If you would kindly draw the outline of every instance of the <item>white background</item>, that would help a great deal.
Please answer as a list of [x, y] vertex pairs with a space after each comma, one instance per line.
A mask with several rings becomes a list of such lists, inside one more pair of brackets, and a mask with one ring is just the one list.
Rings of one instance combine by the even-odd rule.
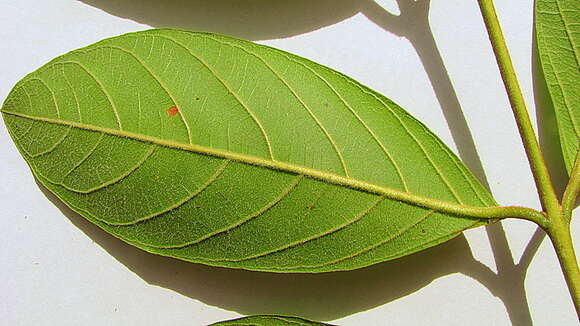
[[[354, 272], [313, 275], [283, 275], [212, 268], [150, 255], [119, 242], [66, 209], [38, 186], [2, 125], [0, 134], [0, 325], [202, 325], [247, 314], [272, 313], [295, 315], [346, 325], [529, 325], [577, 325], [577, 319], [551, 245], [530, 222], [508, 221], [493, 227], [467, 231], [465, 236], [421, 253]], [[481, 179], [485, 178], [498, 203], [539, 208], [532, 179], [475, 1], [433, 1], [428, 13], [420, 6], [399, 8], [395, 0], [341, 0], [181, 0], [166, 1], [156, 0], [1, 0], [0, 5], [0, 100], [4, 99], [16, 81], [54, 57], [106, 37], [153, 27], [172, 27], [219, 32], [250, 39], [301, 55], [336, 69], [385, 94], [423, 121], [462, 157]], [[495, 1], [533, 122], [540, 121], [541, 139], [549, 153], [557, 153], [558, 145], [550, 144], [549, 119], [535, 112], [534, 103], [542, 96], [532, 79], [532, 1]], [[561, 188], [561, 162], [551, 160], [558, 182]], [[580, 223], [574, 221], [575, 235]]]

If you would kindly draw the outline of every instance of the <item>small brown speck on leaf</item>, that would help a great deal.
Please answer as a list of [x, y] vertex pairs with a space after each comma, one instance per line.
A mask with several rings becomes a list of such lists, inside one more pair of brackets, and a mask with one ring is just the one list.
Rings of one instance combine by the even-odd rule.
[[179, 111], [179, 109], [175, 106], [173, 106], [166, 110], [168, 116], [171, 117], [175, 116]]

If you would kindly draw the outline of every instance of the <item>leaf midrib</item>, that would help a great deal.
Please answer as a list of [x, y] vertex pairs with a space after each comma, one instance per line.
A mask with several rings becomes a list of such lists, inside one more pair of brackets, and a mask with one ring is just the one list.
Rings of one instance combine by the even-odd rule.
[[244, 164], [263, 167], [283, 172], [301, 175], [332, 184], [382, 196], [417, 206], [432, 209], [443, 212], [473, 218], [499, 218], [512, 217], [530, 220], [538, 220], [543, 219], [543, 215], [539, 212], [532, 209], [520, 207], [502, 207], [496, 206], [486, 207], [468, 206], [430, 198], [388, 187], [382, 186], [316, 169], [306, 167], [290, 163], [266, 159], [254, 156], [192, 144], [181, 143], [132, 132], [102, 127], [83, 123], [51, 118], [33, 116], [17, 112], [9, 111], [2, 108], [0, 112], [5, 114], [47, 123], [62, 125], [109, 135], [128, 138], [137, 141], [145, 142], [165, 147], [188, 151], [193, 153], [226, 159]]

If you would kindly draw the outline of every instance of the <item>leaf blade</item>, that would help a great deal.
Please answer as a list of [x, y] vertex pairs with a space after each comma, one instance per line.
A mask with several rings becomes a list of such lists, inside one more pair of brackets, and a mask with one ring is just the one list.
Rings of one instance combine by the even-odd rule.
[[580, 143], [580, 100], [578, 96], [580, 92], [580, 63], [580, 24], [580, 5], [577, 1], [559, 0], [542, 0], [536, 1], [535, 10], [536, 20], [535, 18], [536, 37], [541, 65], [555, 113], [566, 170], [570, 173], [575, 161]]
[[[337, 72], [278, 50], [220, 36], [171, 30], [152, 30], [109, 39], [58, 58], [17, 84], [1, 110], [9, 130], [37, 177], [66, 204], [117, 237], [150, 252], [213, 265], [271, 271], [310, 272], [358, 268], [437, 244], [482, 221], [457, 215], [457, 208], [493, 205], [493, 199], [440, 140], [394, 103]], [[29, 129], [53, 137], [29, 142]], [[174, 119], [164, 111], [175, 106], [181, 115]], [[35, 81], [47, 79], [48, 90]], [[47, 152], [39, 157], [30, 156], [30, 152]], [[85, 69], [67, 63], [80, 62]]]

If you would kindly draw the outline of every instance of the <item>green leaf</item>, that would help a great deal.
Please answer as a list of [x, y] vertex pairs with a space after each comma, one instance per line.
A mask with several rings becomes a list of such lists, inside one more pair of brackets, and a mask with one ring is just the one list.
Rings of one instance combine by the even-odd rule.
[[164, 29], [133, 33], [108, 39], [57, 58], [18, 82], [1, 109], [9, 132], [38, 180], [76, 212], [122, 240], [153, 253], [216, 266], [280, 272], [318, 272], [354, 269], [406, 255], [451, 239], [464, 230], [485, 223], [476, 217], [507, 217], [502, 209], [480, 207], [496, 204], [491, 197], [450, 150], [433, 133], [390, 100], [338, 72], [299, 57], [272, 48], [219, 35]]
[[299, 318], [293, 317], [280, 316], [268, 315], [261, 315], [257, 316], [244, 317], [237, 319], [215, 323], [210, 325], [211, 326], [278, 326], [330, 326], [332, 325], [314, 322]]
[[580, 0], [536, 0], [535, 12], [536, 36], [540, 60], [544, 75], [555, 112], [566, 169], [570, 173], [575, 162], [580, 144], [580, 52]]

